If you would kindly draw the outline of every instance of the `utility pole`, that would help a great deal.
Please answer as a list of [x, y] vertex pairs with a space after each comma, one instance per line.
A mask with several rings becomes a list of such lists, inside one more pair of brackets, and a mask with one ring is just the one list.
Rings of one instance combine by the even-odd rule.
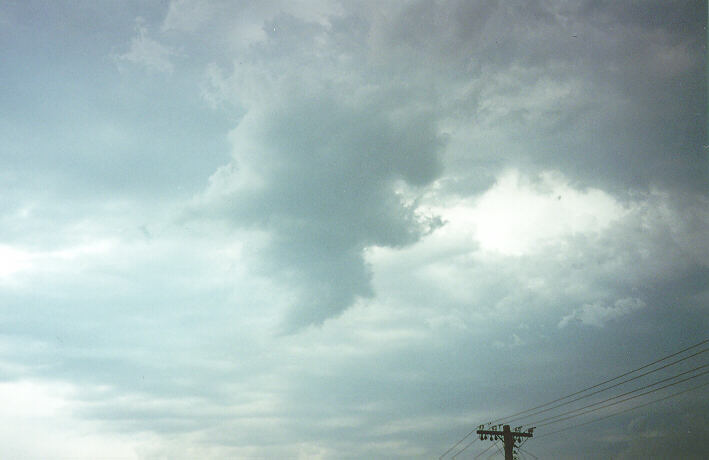
[[514, 453], [515, 443], [520, 441], [523, 438], [532, 438], [534, 428], [527, 429], [527, 432], [522, 432], [521, 427], [517, 427], [514, 431], [511, 430], [509, 425], [504, 425], [502, 431], [497, 430], [498, 425], [492, 425], [490, 430], [484, 430], [484, 425], [480, 425], [478, 428], [477, 433], [482, 441], [489, 438], [491, 440], [497, 440], [502, 439], [504, 446], [505, 460], [514, 460]]

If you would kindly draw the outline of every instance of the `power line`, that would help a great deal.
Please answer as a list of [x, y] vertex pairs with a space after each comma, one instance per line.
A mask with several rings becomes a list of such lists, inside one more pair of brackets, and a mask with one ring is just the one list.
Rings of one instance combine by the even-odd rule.
[[[495, 446], [495, 444], [491, 444], [491, 445], [475, 457], [473, 458], [476, 459], [483, 455], [484, 454], [493, 447]], [[460, 452], [459, 453], [455, 455], [457, 456]]]
[[[451, 458], [454, 459], [459, 455], [466, 450], [474, 443], [479, 439], [476, 437], [470, 442], [466, 445]], [[452, 450], [451, 448], [449, 451]]]
[[[576, 412], [623, 397], [657, 385], [674, 379], [681, 376], [709, 366], [709, 363], [701, 366], [655, 382], [610, 398], [597, 402], [575, 409], [559, 414], [538, 420], [524, 425], [531, 425], [536, 424], [559, 417], [561, 417]], [[658, 390], [666, 387], [662, 387], [656, 390]], [[697, 376], [704, 375], [702, 374], [698, 374]]]
[[[475, 428], [468, 433], [440, 456], [439, 455], [439, 460], [440, 460], [446, 455], [450, 452], [452, 451], [466, 439], [475, 432], [477, 428]], [[463, 450], [469, 446], [472, 442], [466, 446]], [[473, 442], [478, 439], [474, 438]], [[462, 452], [461, 450], [459, 453]]]
[[521, 446], [518, 447], [519, 450], [528, 454], [532, 456], [533, 458], [538, 460], [538, 457], [536, 456], [530, 452], [526, 450], [521, 448]]
[[[487, 423], [490, 425], [527, 413], [577, 395], [611, 382], [661, 362], [707, 343], [709, 339], [705, 339], [705, 340], [690, 346], [640, 367], [594, 385], [546, 403], [518, 412], [502, 418], [500, 418]], [[476, 430], [472, 430], [466, 437], [473, 433]]]
[[[525, 438], [517, 447], [517, 449], [521, 451], [523, 445], [524, 445], [532, 438]], [[535, 456], [534, 455], [527, 451], [525, 451], [529, 454], [533, 456]]]
[[[695, 344], [642, 366], [612, 378], [562, 397], [537, 406], [533, 407], [487, 423], [489, 425], [514, 417], [524, 414], [528, 416], [536, 415], [543, 412], [538, 412], [531, 414], [528, 413], [536, 410], [564, 400], [596, 388], [652, 366], [656, 364], [708, 343], [709, 338]], [[439, 460], [442, 460], [445, 456], [451, 452], [475, 432], [477, 428], [474, 428], [460, 439], [447, 450], [439, 456]], [[652, 371], [606, 388], [609, 389], [656, 371], [672, 365], [668, 364]], [[706, 349], [677, 361], [679, 362], [707, 351]], [[476, 437], [473, 441], [456, 454], [456, 456], [469, 447], [477, 439]]]
[[579, 427], [594, 423], [634, 410], [656, 403], [664, 401], [671, 398], [708, 386], [709, 382], [683, 390], [658, 399], [654, 400], [638, 405], [589, 421], [550, 432], [537, 436], [537, 438], [541, 438]]
[[503, 455], [502, 451], [499, 446], [499, 442], [497, 441], [495, 441], [494, 445], [496, 446], [498, 453], [499, 453], [504, 456], [504, 453]]
[[[534, 423], [539, 427], [544, 426], [562, 421], [592, 412], [608, 407], [655, 392], [704, 375], [709, 373], [709, 371], [705, 371], [701, 373], [663, 386], [646, 392], [623, 399], [606, 405], [593, 408], [583, 412], [547, 422], [542, 424]], [[554, 417], [550, 417], [539, 421], [538, 422], [558, 417], [567, 414], [565, 413]], [[607, 401], [618, 398], [618, 397], [607, 399]], [[566, 413], [576, 412], [579, 409], [572, 411]], [[601, 403], [597, 403], [590, 406], [596, 405]]]
[[658, 371], [674, 365], [698, 355], [709, 351], [709, 347], [698, 352], [651, 370], [644, 373], [612, 385], [578, 397], [574, 399], [534, 412], [518, 417], [504, 420], [508, 423], [550, 411], [563, 406], [589, 397], [624, 384], [638, 379]]

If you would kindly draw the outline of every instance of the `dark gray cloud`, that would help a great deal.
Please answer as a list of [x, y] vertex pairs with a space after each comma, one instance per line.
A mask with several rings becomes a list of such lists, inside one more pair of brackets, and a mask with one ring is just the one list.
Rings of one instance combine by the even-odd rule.
[[[342, 311], [358, 297], [372, 296], [368, 271], [361, 252], [368, 246], [400, 246], [412, 243], [431, 228], [431, 222], [417, 215], [415, 204], [404, 202], [404, 198], [396, 193], [397, 180], [415, 186], [425, 186], [441, 172], [441, 164], [438, 155], [442, 144], [429, 117], [413, 115], [393, 120], [384, 110], [393, 110], [375, 100], [356, 107], [336, 95], [319, 93], [294, 98], [245, 117], [232, 135], [236, 144], [234, 166], [219, 173], [206, 195], [220, 194], [216, 206], [238, 225], [257, 226], [271, 232], [271, 240], [263, 255], [268, 255], [268, 269], [300, 289], [297, 306], [288, 321], [289, 327], [298, 327], [322, 321]], [[229, 190], [231, 183], [247, 183], [223, 194], [219, 187]]]
[[[367, 246], [401, 246], [414, 242], [436, 225], [434, 216], [418, 216], [415, 204], [396, 191], [402, 182], [414, 188], [427, 185], [442, 173], [441, 154], [444, 144], [429, 103], [420, 106], [415, 88], [402, 88], [381, 76], [365, 82], [357, 69], [367, 58], [352, 52], [358, 45], [341, 41], [342, 30], [332, 30], [282, 14], [264, 26], [269, 41], [256, 46], [251, 62], [236, 64], [228, 85], [244, 81], [253, 92], [235, 90], [236, 102], [247, 107], [246, 114], [232, 133], [234, 163], [215, 174], [205, 195], [207, 207], [215, 207], [238, 226], [256, 226], [271, 233], [271, 241], [261, 254], [268, 265], [267, 269], [295, 288], [296, 306], [286, 322], [286, 330], [319, 323], [341, 312], [358, 298], [371, 296], [370, 276], [361, 251]], [[347, 31], [354, 25], [344, 20], [337, 24]], [[334, 40], [333, 46], [324, 48], [320, 41]]]
[[[494, 2], [450, 2], [442, 5], [432, 2], [413, 2], [378, 28], [376, 46], [385, 48], [408, 71], [414, 72], [424, 62], [428, 71], [445, 75], [436, 81], [445, 82], [450, 95], [456, 86], [468, 83], [473, 89], [470, 96], [453, 102], [466, 104], [459, 114], [470, 125], [492, 124], [506, 133], [506, 149], [520, 153], [494, 153], [500, 168], [511, 164], [559, 169], [586, 184], [602, 184], [619, 192], [656, 187], [682, 188], [701, 193], [706, 182], [706, 116], [704, 5], [700, 2], [651, 2], [643, 5], [631, 2], [588, 2], [579, 4], [526, 2], [522, 5]], [[481, 109], [487, 95], [505, 94], [513, 104], [496, 117]], [[475, 151], [467, 153], [473, 161], [488, 152]], [[501, 86], [502, 75], [516, 78]], [[537, 96], [548, 98], [535, 105]]]
[[[624, 431], [627, 435], [627, 440], [618, 444], [625, 444], [617, 458], [626, 459], [638, 458], [643, 456], [670, 459], [680, 457], [690, 459], [700, 459], [709, 445], [706, 441], [709, 428], [705, 414], [708, 408], [706, 402], [698, 398], [685, 398], [685, 400], [674, 404], [674, 407], [667, 405], [658, 410], [637, 415], [626, 426]], [[678, 406], [683, 406], [685, 410], [685, 415], [678, 416], [676, 410]], [[699, 411], [691, 410], [688, 406], [697, 403], [700, 407]]]

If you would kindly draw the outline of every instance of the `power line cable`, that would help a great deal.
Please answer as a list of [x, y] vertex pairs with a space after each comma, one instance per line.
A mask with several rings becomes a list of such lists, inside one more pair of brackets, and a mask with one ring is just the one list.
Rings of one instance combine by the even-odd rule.
[[674, 365], [701, 354], [709, 351], [709, 347], [693, 354], [651, 370], [639, 375], [635, 376], [612, 385], [578, 397], [568, 401], [534, 412], [510, 419], [505, 419], [505, 423], [509, 423], [539, 414], [544, 413], [571, 403], [581, 400], [610, 389], [615, 388], [624, 384], [638, 379], [658, 371]]
[[518, 447], [517, 445], [517, 449], [521, 449], [523, 445], [531, 439], [532, 438], [524, 438], [520, 443]]
[[595, 419], [579, 424], [578, 424], [536, 436], [537, 439], [545, 437], [565, 431], [575, 428], [598, 422], [612, 417], [656, 403], [664, 401], [671, 398], [708, 386], [709, 382], [707, 382], [700, 385], [689, 388], [669, 395], [664, 397], [641, 404]]
[[551, 416], [531, 422], [523, 424], [525, 426], [529, 426], [569, 414], [613, 400], [660, 384], [677, 378], [683, 375], [688, 374], [703, 368], [709, 367], [709, 364], [705, 364], [689, 370], [654, 382], [624, 393], [578, 408], [559, 414]]
[[[709, 373], [709, 371], [705, 371], [701, 373], [663, 386], [646, 392], [623, 399], [603, 406], [596, 407], [580, 413], [561, 418], [544, 423], [539, 424], [539, 422], [561, 416], [566, 414], [560, 414], [557, 416], [541, 420], [534, 424], [538, 427], [544, 426], [562, 421], [592, 412], [608, 407], [655, 392], [673, 386]], [[572, 411], [566, 413], [574, 412], [581, 409], [579, 409]], [[610, 399], [616, 399], [616, 397]]]
[[532, 438], [525, 438], [520, 444], [518, 447], [522, 447], [525, 443], [529, 441]]
[[655, 382], [610, 398], [600, 401], [578, 408], [559, 414], [544, 418], [528, 424], [524, 424], [527, 426], [532, 425], [554, 419], [554, 418], [561, 417], [576, 412], [620, 398], [657, 385], [677, 378], [678, 377], [691, 373], [695, 371], [709, 366], [709, 363], [701, 366]]
[[[452, 451], [466, 439], [472, 434], [476, 431], [477, 428], [475, 428], [472, 430], [457, 442], [440, 456], [439, 455], [439, 460], [440, 460], [446, 455]], [[468, 444], [465, 448], [456, 454], [457, 455], [468, 447], [474, 442], [478, 439], [474, 438], [472, 442]], [[455, 458], [455, 455], [454, 457], [451, 458]]]
[[499, 446], [499, 442], [497, 441], [495, 441], [494, 445], [496, 446], [497, 450], [497, 452], [504, 456], [504, 454], [501, 450]]
[[521, 448], [521, 446], [518, 447], [519, 450], [528, 454], [532, 456], [533, 458], [538, 460], [538, 457], [536, 456], [530, 452], [526, 450]]
[[[511, 417], [515, 417], [547, 406], [598, 387], [616, 380], [661, 362], [707, 343], [709, 338], [659, 359], [640, 367], [594, 385], [565, 396], [531, 408], [510, 415], [504, 418], [499, 418], [486, 424], [491, 425], [495, 423], [503, 421]], [[439, 456], [439, 460], [441, 460], [475, 432], [478, 426], [476, 426], [447, 450]], [[468, 446], [473, 443], [471, 442]]]
[[[491, 444], [491, 445], [475, 457], [473, 458], [476, 459], [483, 455], [484, 454], [493, 447], [495, 446], [495, 444]], [[455, 455], [457, 456], [460, 452], [459, 453]]]
[[466, 445], [452, 457], [450, 458], [453, 459], [454, 459], [459, 455], [466, 450], [474, 443], [479, 439], [476, 436], [473, 440]]
[[502, 418], [497, 419], [487, 423], [487, 425], [496, 424], [510, 418], [527, 413], [577, 395], [611, 382], [661, 362], [707, 343], [709, 339], [705, 339], [705, 340], [690, 346], [640, 367], [599, 383], [570, 394], [537, 406], [510, 415]]

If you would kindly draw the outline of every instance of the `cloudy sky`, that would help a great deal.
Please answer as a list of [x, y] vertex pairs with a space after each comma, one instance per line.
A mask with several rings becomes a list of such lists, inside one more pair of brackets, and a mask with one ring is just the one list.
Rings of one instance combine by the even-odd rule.
[[[44, 1], [10, 0], [0, 4], [0, 454], [5, 458], [191, 459], [196, 458], [436, 458], [476, 425], [568, 394], [704, 340], [709, 334], [709, 167], [706, 136], [706, 1], [376, 1], [276, 0]], [[662, 458], [701, 458], [709, 447], [709, 390], [705, 388], [558, 436], [530, 440], [524, 448], [541, 458], [639, 458], [651, 451]], [[458, 458], [477, 456], [489, 442], [478, 442]], [[701, 354], [685, 370], [709, 362]]]

